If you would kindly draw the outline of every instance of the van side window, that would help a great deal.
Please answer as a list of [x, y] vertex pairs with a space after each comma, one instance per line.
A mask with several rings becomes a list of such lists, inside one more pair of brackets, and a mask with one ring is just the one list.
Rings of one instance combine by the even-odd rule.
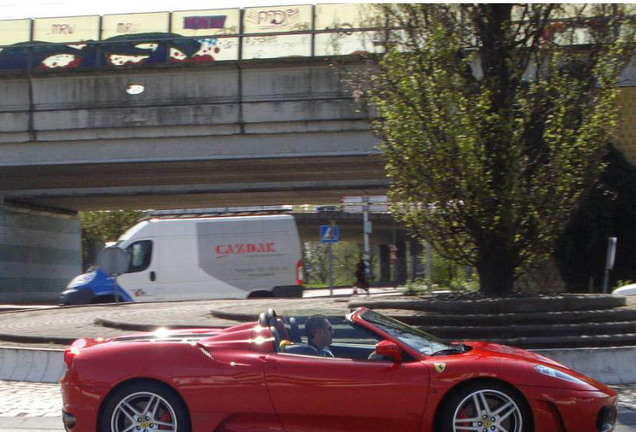
[[142, 240], [144, 241], [139, 241], [132, 244], [127, 247], [126, 250], [131, 256], [130, 266], [128, 272], [128, 273], [139, 272], [147, 269], [150, 264], [151, 260], [152, 252], [152, 241], [148, 240]]

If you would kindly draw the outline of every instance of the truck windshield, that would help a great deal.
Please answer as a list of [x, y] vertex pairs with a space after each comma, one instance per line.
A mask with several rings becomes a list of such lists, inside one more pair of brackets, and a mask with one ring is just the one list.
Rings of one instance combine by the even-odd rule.
[[383, 331], [424, 355], [433, 355], [438, 352], [443, 352], [453, 350], [453, 346], [434, 336], [422, 330], [412, 327], [390, 317], [375, 312], [370, 310], [366, 310], [359, 316], [366, 321], [373, 324], [378, 328]]

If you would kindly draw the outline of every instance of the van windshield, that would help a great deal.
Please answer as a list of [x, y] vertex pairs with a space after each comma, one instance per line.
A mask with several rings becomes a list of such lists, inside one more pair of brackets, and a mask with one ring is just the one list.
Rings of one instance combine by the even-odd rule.
[[137, 224], [128, 229], [125, 233], [120, 236], [116, 244], [120, 247], [121, 243], [125, 242], [130, 239], [135, 237], [136, 234], [149, 224], [148, 220]]

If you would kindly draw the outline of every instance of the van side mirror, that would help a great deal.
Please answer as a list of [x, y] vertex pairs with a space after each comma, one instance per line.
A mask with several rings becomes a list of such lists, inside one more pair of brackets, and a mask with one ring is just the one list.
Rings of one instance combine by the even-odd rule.
[[387, 340], [383, 340], [375, 346], [375, 350], [376, 354], [392, 360], [395, 362], [401, 362], [403, 358], [400, 350], [397, 344], [391, 341]]
[[97, 264], [107, 276], [115, 277], [127, 272], [130, 265], [130, 255], [123, 250], [115, 246], [110, 246], [103, 249], [98, 256]]

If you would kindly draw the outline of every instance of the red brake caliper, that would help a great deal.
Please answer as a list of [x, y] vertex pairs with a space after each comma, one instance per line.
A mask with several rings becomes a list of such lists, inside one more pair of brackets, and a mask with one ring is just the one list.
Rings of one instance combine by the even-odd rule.
[[[172, 419], [168, 411], [164, 411], [160, 418], [160, 421], [163, 423], [172, 423]], [[161, 426], [160, 425], [159, 430], [170, 430], [170, 428], [166, 426]]]
[[[464, 408], [461, 408], [458, 414], [458, 418], [461, 419], [466, 419], [470, 418], [470, 417], [467, 412], [466, 407], [462, 407]], [[467, 426], [471, 425], [467, 421], [466, 424], [462, 424], [462, 426]]]

